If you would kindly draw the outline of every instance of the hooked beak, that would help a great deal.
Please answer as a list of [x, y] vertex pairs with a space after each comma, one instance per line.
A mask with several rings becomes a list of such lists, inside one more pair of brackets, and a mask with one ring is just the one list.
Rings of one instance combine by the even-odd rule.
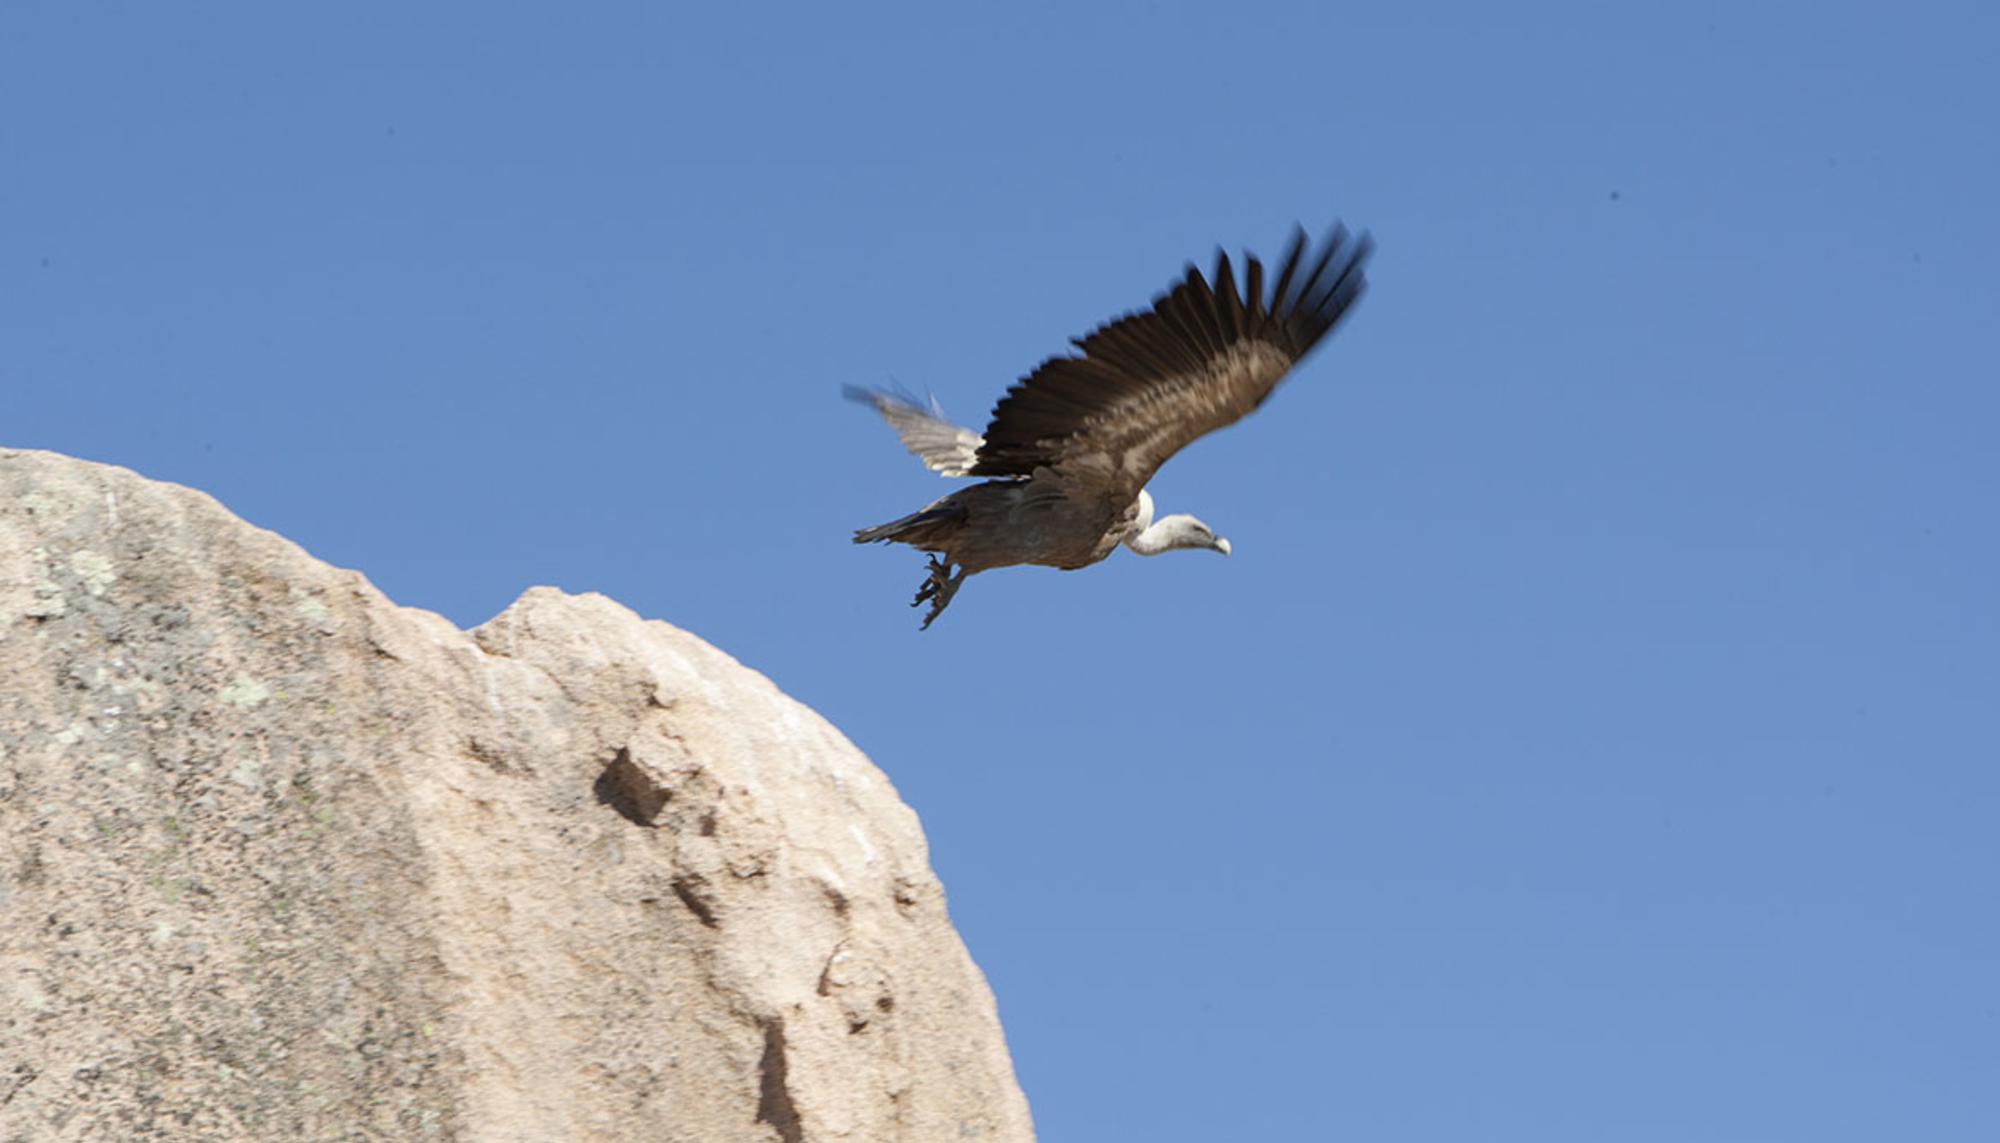
[[1218, 537], [1215, 541], [1213, 545], [1214, 550], [1218, 551], [1226, 557], [1230, 555], [1231, 551], [1231, 544], [1227, 539]]

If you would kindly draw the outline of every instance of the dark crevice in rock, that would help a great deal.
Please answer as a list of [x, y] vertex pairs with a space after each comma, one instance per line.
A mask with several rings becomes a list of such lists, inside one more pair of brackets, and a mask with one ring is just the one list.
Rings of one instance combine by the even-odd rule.
[[760, 1098], [756, 1122], [768, 1124], [776, 1130], [782, 1143], [803, 1143], [804, 1138], [799, 1114], [787, 1087], [786, 1042], [781, 1018], [763, 1021], [765, 1045], [760, 1064]]
[[477, 736], [468, 738], [465, 749], [466, 754], [471, 758], [497, 772], [506, 773], [513, 769], [508, 763], [505, 750]]
[[672, 791], [664, 787], [633, 759], [630, 749], [621, 747], [593, 784], [593, 791], [598, 800], [635, 824], [652, 827], [657, 825], [660, 812], [672, 797]]
[[823, 997], [831, 995], [833, 984], [832, 977], [835, 965], [841, 955], [841, 946], [836, 946], [835, 950], [824, 966], [816, 984], [816, 994]]
[[720, 925], [712, 906], [700, 893], [700, 881], [691, 875], [674, 878], [671, 884], [672, 890], [681, 902], [705, 927], [716, 928]]

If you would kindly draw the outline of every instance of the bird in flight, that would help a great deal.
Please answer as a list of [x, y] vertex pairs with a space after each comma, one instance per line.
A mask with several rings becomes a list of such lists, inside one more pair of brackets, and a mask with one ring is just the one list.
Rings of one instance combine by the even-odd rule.
[[922, 625], [926, 630], [951, 602], [967, 577], [982, 571], [1025, 563], [1075, 570], [1105, 560], [1120, 544], [1145, 557], [1180, 548], [1231, 552], [1230, 543], [1190, 514], [1156, 517], [1146, 485], [1161, 465], [1190, 443], [1251, 413], [1342, 319], [1363, 290], [1372, 241], [1336, 224], [1315, 252], [1302, 228], [1296, 231], [1267, 294], [1262, 263], [1246, 254], [1241, 294], [1228, 255], [1218, 250], [1212, 283], [1194, 265], [1146, 310], [1126, 314], [1071, 342], [1078, 352], [1052, 357], [1010, 388], [996, 406], [983, 436], [948, 420], [934, 399], [925, 405], [899, 393], [846, 386], [847, 397], [874, 407], [923, 465], [945, 477], [986, 478], [896, 520], [855, 532], [855, 543], [899, 542], [931, 553], [927, 576], [911, 605], [930, 604]]

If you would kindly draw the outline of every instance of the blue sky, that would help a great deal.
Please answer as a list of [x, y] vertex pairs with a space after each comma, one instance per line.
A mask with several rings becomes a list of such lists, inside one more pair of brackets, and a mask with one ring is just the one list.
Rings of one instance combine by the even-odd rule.
[[[602, 592], [712, 640], [842, 726], [922, 814], [957, 922], [992, 984], [1044, 1140], [1826, 1141], [2000, 1138], [2000, 607], [2000, 396], [1998, 16], [1976, 4], [1013, 4], [1002, 6], [338, 5], [13, 3], [0, 26], [0, 441], [107, 461], [197, 487], [411, 604], [475, 625], [534, 583]], [[1098, 321], [1138, 305], [1218, 244], [1275, 253], [1291, 224], [1339, 218], [1376, 235], [1371, 293], [1261, 414], [1184, 452], [1151, 485], [1163, 511], [1195, 511], [1236, 549], [981, 575], [929, 633], [906, 606], [922, 557], [846, 540], [943, 492], [839, 386], [901, 382], [977, 423], [1009, 382]]]

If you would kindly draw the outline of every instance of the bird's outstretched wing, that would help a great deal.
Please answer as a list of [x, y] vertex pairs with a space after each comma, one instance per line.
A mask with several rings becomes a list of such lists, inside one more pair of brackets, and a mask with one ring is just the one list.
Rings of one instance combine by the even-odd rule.
[[895, 431], [908, 451], [919, 458], [926, 467], [947, 477], [968, 476], [983, 441], [978, 433], [949, 421], [933, 397], [926, 406], [907, 394], [878, 389], [868, 389], [849, 385], [843, 387], [843, 394], [849, 399], [873, 407]]
[[1095, 487], [1111, 502], [1124, 503], [1145, 486], [1156, 470], [1185, 445], [1252, 412], [1341, 319], [1365, 287], [1364, 267], [1373, 243], [1336, 225], [1315, 254], [1302, 229], [1296, 232], [1267, 295], [1261, 262], [1246, 255], [1244, 292], [1240, 295], [1228, 256], [1219, 250], [1212, 284], [1191, 264], [1182, 281], [1156, 298], [1149, 310], [1125, 315], [1072, 342], [1081, 353], [1051, 358], [1013, 386], [998, 403], [967, 475], [1027, 477], [1043, 467]]

